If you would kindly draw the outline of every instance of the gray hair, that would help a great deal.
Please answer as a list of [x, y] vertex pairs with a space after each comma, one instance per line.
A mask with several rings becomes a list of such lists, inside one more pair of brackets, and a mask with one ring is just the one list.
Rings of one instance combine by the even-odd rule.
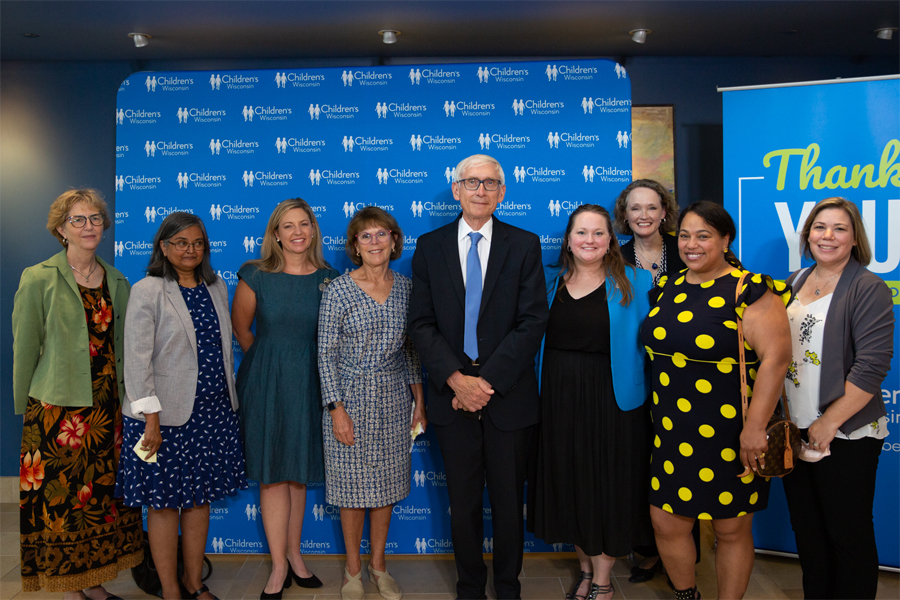
[[495, 169], [499, 178], [501, 185], [505, 185], [505, 176], [502, 167], [498, 161], [492, 157], [484, 154], [476, 154], [468, 157], [459, 162], [454, 171], [454, 182], [460, 182], [462, 178], [462, 174], [466, 172], [469, 168], [485, 165], [492, 165]]

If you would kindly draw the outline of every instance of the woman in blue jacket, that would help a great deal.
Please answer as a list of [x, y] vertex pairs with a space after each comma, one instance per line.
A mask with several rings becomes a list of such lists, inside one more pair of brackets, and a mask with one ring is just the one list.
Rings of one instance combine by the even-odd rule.
[[649, 310], [648, 293], [653, 283], [649, 272], [625, 264], [607, 211], [598, 205], [582, 205], [570, 215], [558, 261], [548, 275], [550, 318], [539, 358], [542, 417], [536, 472], [529, 504], [529, 529], [549, 543], [572, 543], [578, 553], [581, 574], [568, 598], [592, 600], [613, 597], [610, 572], [617, 556], [627, 555], [635, 544], [652, 540], [646, 485], [650, 451], [644, 404], [650, 387], [639, 337], [640, 326]]

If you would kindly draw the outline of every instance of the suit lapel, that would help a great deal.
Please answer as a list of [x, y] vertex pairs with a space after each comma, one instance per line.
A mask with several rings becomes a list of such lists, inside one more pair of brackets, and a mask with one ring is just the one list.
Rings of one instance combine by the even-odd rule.
[[504, 224], [493, 216], [493, 235], [487, 269], [485, 277], [479, 313], [479, 318], [483, 311], [495, 286], [506, 258], [509, 248], [507, 241], [508, 236], [508, 232]]
[[56, 267], [63, 278], [79, 299], [81, 298], [81, 294], [71, 268], [67, 260], [66, 250], [64, 250], [46, 261], [45, 264]]
[[220, 326], [220, 331], [223, 349], [231, 344], [231, 332], [228, 326], [230, 323], [230, 316], [227, 321], [221, 317], [228, 314], [227, 295], [224, 304], [222, 303], [221, 296], [218, 292], [218, 282], [211, 286], [207, 286], [209, 292], [215, 309]]
[[196, 334], [193, 322], [183, 297], [180, 291], [178, 283], [167, 278], [163, 278], [164, 288], [169, 302], [174, 309], [184, 327], [196, 359], [198, 355], [197, 350]]
[[445, 228], [445, 240], [440, 244], [447, 267], [451, 282], [461, 306], [465, 308], [465, 287], [462, 276], [462, 270], [459, 255], [459, 246], [457, 236], [459, 224], [459, 216], [455, 221]]

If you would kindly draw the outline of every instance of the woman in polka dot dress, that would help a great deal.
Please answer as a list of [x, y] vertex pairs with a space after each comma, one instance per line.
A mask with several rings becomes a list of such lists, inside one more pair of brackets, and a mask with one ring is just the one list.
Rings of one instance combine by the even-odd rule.
[[[688, 269], [663, 280], [651, 294], [652, 308], [642, 327], [641, 337], [651, 358], [654, 432], [650, 504], [659, 551], [679, 598], [699, 597], [694, 582], [695, 548], [690, 534], [695, 519], [711, 520], [717, 539], [718, 598], [740, 598], [745, 592], [753, 564], [752, 513], [767, 506], [768, 480], [752, 473], [740, 479], [746, 465], [755, 471], [767, 448], [765, 426], [774, 409], [790, 359], [790, 331], [784, 307], [787, 297], [784, 286], [763, 275], [748, 275], [736, 304], [734, 290], [743, 271], [728, 247], [735, 234], [734, 222], [722, 206], [709, 202], [698, 202], [684, 209], [678, 223], [679, 252]], [[738, 317], [743, 318], [750, 402], [746, 424], [742, 421], [737, 328]]]

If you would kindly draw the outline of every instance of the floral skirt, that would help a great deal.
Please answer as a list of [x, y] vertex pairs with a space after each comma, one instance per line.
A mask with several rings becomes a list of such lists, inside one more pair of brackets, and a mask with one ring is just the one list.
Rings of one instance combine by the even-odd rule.
[[20, 463], [20, 512], [22, 589], [27, 592], [45, 589], [51, 592], [73, 591], [95, 586], [116, 578], [119, 571], [141, 563], [143, 531], [141, 510], [127, 507], [113, 497], [121, 442], [122, 418], [116, 394], [96, 394], [93, 407], [67, 408], [45, 404], [30, 398], [25, 413]]

